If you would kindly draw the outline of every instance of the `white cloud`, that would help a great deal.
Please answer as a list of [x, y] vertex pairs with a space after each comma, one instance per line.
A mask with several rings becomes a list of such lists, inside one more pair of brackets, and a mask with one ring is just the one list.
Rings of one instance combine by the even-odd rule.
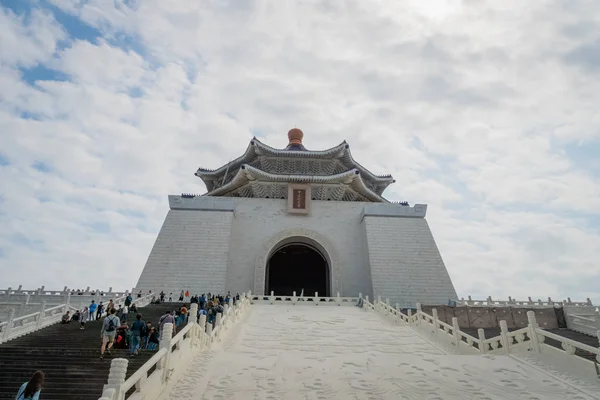
[[[386, 192], [390, 199], [429, 204], [429, 222], [460, 295], [505, 297], [591, 297], [600, 302], [600, 231], [599, 226], [600, 182], [597, 166], [565, 150], [568, 144], [600, 141], [597, 105], [600, 101], [600, 68], [594, 68], [594, 51], [600, 38], [600, 4], [594, 1], [492, 2], [455, 1], [417, 2], [285, 2], [275, 1], [232, 2], [74, 1], [53, 3], [64, 12], [97, 29], [102, 38], [69, 37], [47, 10], [33, 10], [27, 18], [2, 8], [0, 17], [0, 152], [11, 164], [0, 168], [2, 182], [0, 224], [2, 286], [112, 286], [123, 289], [135, 284], [167, 209], [166, 194], [204, 191], [201, 182], [192, 175], [198, 166], [218, 167], [242, 153], [253, 134], [277, 148], [286, 146], [286, 130], [295, 125], [303, 129], [307, 148], [327, 148], [347, 139], [357, 160], [376, 173], [392, 173], [398, 182]], [[23, 81], [19, 69], [41, 64], [70, 76], [68, 81], [38, 81], [34, 87]], [[39, 172], [31, 166], [42, 161], [50, 172]]]

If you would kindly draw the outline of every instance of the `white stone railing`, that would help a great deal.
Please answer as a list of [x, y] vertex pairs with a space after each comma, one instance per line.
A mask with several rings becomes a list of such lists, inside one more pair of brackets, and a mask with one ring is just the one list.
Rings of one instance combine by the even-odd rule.
[[563, 307], [564, 313], [568, 328], [574, 331], [593, 336], [596, 336], [598, 331], [600, 331], [600, 310], [594, 306], [577, 306], [569, 305]]
[[[135, 291], [134, 287], [131, 292], [127, 290], [124, 292], [113, 292], [111, 287], [108, 291], [98, 290], [90, 290], [89, 287], [84, 290], [75, 290], [64, 287], [62, 291], [54, 290], [45, 290], [44, 286], [38, 289], [32, 290], [25, 290], [20, 286], [16, 289], [9, 288], [5, 289], [0, 289], [0, 316], [7, 313], [8, 308], [15, 308], [23, 314], [29, 309], [45, 301], [47, 305], [54, 305], [65, 304], [67, 296], [71, 296], [70, 300], [71, 304], [78, 305], [89, 305], [93, 299], [97, 303], [101, 302], [106, 302], [111, 299], [115, 302], [120, 300], [124, 300], [130, 294], [133, 298], [133, 302], [136, 302], [139, 291]], [[143, 294], [148, 295], [150, 291], [144, 291]]]
[[[78, 309], [71, 304], [71, 297], [69, 292], [66, 297], [66, 303], [50, 307], [44, 302], [35, 306], [39, 307], [39, 311], [18, 317], [15, 309], [9, 309], [7, 321], [0, 323], [0, 344], [24, 335], [25, 335], [61, 321], [63, 315], [68, 311], [74, 311]], [[148, 305], [151, 302], [153, 295], [147, 295], [143, 297], [135, 299], [136, 306], [141, 307]], [[113, 303], [117, 306], [123, 304], [126, 298], [120, 297]], [[106, 316], [106, 310], [101, 314]], [[89, 319], [94, 319], [91, 315]]]
[[529, 296], [527, 301], [517, 300], [514, 299], [509, 296], [508, 300], [493, 300], [490, 295], [486, 300], [473, 300], [471, 296], [468, 296], [468, 299], [460, 298], [462, 299], [456, 301], [456, 306], [480, 306], [484, 307], [495, 306], [515, 306], [538, 307], [553, 307], [556, 305], [584, 307], [585, 306], [592, 306], [592, 301], [588, 297], [585, 302], [572, 302], [571, 298], [561, 301], [553, 301], [549, 296], [546, 301], [540, 299], [534, 300]]
[[[408, 315], [401, 312], [397, 304], [395, 309], [387, 303], [382, 302], [380, 298], [374, 303], [370, 303], [367, 296], [364, 301], [366, 310], [372, 310], [394, 318], [398, 322], [430, 331], [440, 341], [452, 344], [462, 353], [501, 354], [514, 354], [529, 351], [538, 352], [557, 353], [571, 358], [574, 362], [583, 363], [590, 367], [593, 362], [574, 355], [577, 349], [595, 355], [596, 361], [600, 363], [600, 347], [596, 348], [552, 333], [540, 328], [536, 321], [535, 312], [531, 310], [527, 312], [528, 326], [524, 328], [509, 332], [506, 321], [500, 321], [501, 335], [491, 338], [485, 338], [484, 329], [478, 329], [478, 339], [461, 331], [458, 325], [458, 319], [454, 317], [451, 325], [439, 320], [436, 309], [432, 309], [432, 315], [423, 312], [420, 304], [417, 304], [417, 311], [414, 315], [409, 311]], [[562, 350], [544, 343], [546, 337], [560, 342]], [[596, 333], [600, 338], [600, 330]]]
[[250, 305], [250, 299], [244, 294], [234, 307], [226, 305], [223, 315], [217, 313], [214, 330], [211, 323], [206, 324], [206, 315], [201, 315], [197, 323], [198, 304], [192, 304], [187, 325], [172, 338], [173, 324], [165, 324], [163, 328], [163, 335], [158, 352], [125, 381], [128, 359], [116, 359], [112, 360], [107, 384], [104, 386], [101, 400], [124, 400], [131, 389], [135, 388], [135, 392], [126, 398], [130, 400], [151, 400], [158, 399], [171, 383], [176, 382], [178, 377], [187, 371], [189, 364], [198, 353], [210, 349], [213, 343], [221, 341], [224, 333], [233, 326], [234, 322], [239, 321]]
[[358, 303], [359, 299], [362, 295], [360, 293], [358, 297], [341, 297], [339, 291], [336, 297], [329, 297], [319, 296], [317, 291], [314, 296], [296, 296], [296, 292], [293, 292], [292, 296], [280, 295], [276, 295], [272, 291], [270, 295], [249, 295], [252, 304], [290, 304], [294, 305], [298, 304], [311, 305], [317, 306], [322, 305], [348, 306], [350, 305], [354, 306]]
[[11, 310], [7, 321], [0, 323], [0, 344], [38, 330], [61, 321], [63, 315], [69, 310], [75, 309], [68, 304], [58, 305], [53, 307], [47, 308], [45, 303], [40, 304], [40, 311], [23, 316], [15, 317], [15, 309]]

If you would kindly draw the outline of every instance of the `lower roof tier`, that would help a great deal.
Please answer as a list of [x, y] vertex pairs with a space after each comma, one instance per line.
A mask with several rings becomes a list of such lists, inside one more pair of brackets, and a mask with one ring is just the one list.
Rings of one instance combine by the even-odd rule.
[[298, 183], [309, 184], [313, 193], [312, 197], [318, 200], [354, 201], [371, 202], [388, 202], [387, 200], [366, 186], [358, 169], [354, 169], [334, 175], [326, 176], [304, 175], [281, 175], [269, 173], [248, 165], [242, 165], [231, 181], [205, 194], [207, 196], [238, 197], [273, 198], [286, 198], [288, 184]]

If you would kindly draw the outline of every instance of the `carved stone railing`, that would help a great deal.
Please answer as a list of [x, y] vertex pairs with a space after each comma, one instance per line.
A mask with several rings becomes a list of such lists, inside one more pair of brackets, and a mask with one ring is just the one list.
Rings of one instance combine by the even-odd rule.
[[296, 292], [293, 292], [292, 296], [286, 296], [276, 295], [272, 291], [270, 295], [254, 295], [250, 297], [252, 304], [290, 304], [294, 305], [299, 304], [307, 305], [324, 306], [330, 305], [337, 306], [355, 306], [358, 302], [361, 296], [359, 293], [359, 297], [341, 297], [339, 291], [336, 297], [329, 297], [319, 296], [317, 291], [314, 296], [296, 296]]
[[540, 299], [534, 300], [529, 296], [527, 301], [517, 300], [514, 299], [509, 296], [508, 300], [493, 300], [491, 296], [484, 300], [473, 300], [470, 295], [466, 300], [463, 298], [455, 302], [457, 306], [480, 306], [484, 307], [497, 306], [512, 306], [535, 307], [552, 307], [556, 305], [569, 306], [578, 306], [582, 307], [587, 306], [592, 306], [592, 302], [588, 297], [585, 302], [572, 302], [571, 298], [561, 301], [555, 301], [548, 297], [546, 301]]
[[564, 313], [568, 328], [574, 331], [592, 336], [596, 336], [598, 331], [600, 331], [600, 309], [594, 306], [582, 306], [568, 305], [563, 307]]
[[[66, 300], [64, 304], [49, 307], [45, 302], [36, 305], [39, 311], [18, 317], [15, 309], [9, 310], [7, 320], [4, 322], [0, 323], [0, 344], [21, 336], [25, 335], [61, 321], [63, 315], [68, 311], [74, 311], [83, 308], [75, 307], [71, 304], [71, 298], [70, 293], [67, 293]], [[134, 303], [139, 307], [147, 306], [151, 302], [153, 295], [147, 295], [141, 298], [136, 298]], [[117, 306], [121, 305], [125, 302], [125, 297], [120, 297], [113, 303]], [[106, 316], [106, 309], [102, 314]]]
[[[111, 368], [107, 383], [104, 387], [101, 400], [151, 400], [158, 399], [168, 386], [176, 381], [179, 376], [187, 371], [190, 363], [198, 353], [210, 349], [213, 343], [221, 341], [224, 333], [238, 321], [247, 310], [250, 305], [250, 299], [244, 294], [236, 304], [231, 306], [226, 306], [223, 314], [217, 314], [214, 329], [213, 324], [206, 322], [206, 315], [201, 315], [197, 323], [198, 304], [191, 304], [187, 325], [172, 338], [173, 324], [164, 324], [162, 336], [158, 352], [126, 380], [128, 361], [124, 359], [114, 359], [111, 364]], [[129, 396], [125, 395], [134, 388], [136, 390]]]
[[15, 317], [15, 311], [13, 308], [10, 313], [7, 321], [0, 323], [0, 344], [16, 338], [38, 330], [61, 321], [62, 317], [67, 311], [74, 310], [74, 308], [68, 304], [63, 304], [48, 308], [44, 302], [40, 306], [40, 311], [23, 316]]
[[[540, 328], [536, 320], [535, 311], [527, 311], [528, 327], [509, 332], [506, 321], [500, 321], [501, 335], [491, 338], [486, 338], [483, 329], [478, 329], [478, 339], [461, 331], [458, 325], [458, 319], [454, 317], [451, 325], [439, 320], [436, 309], [432, 309], [432, 315], [423, 312], [419, 303], [416, 313], [403, 314], [398, 306], [394, 308], [390, 306], [389, 302], [383, 303], [379, 297], [375, 303], [370, 303], [367, 296], [364, 301], [364, 309], [378, 312], [393, 318], [400, 323], [429, 331], [438, 339], [443, 342], [449, 343], [456, 347], [461, 353], [470, 354], [478, 352], [482, 354], [516, 354], [528, 351], [561, 354], [578, 363], [582, 363], [593, 369], [593, 362], [574, 355], [577, 349], [595, 355], [596, 362], [600, 362], [600, 347], [593, 347], [549, 332]], [[544, 343], [546, 337], [560, 343], [561, 349]], [[600, 338], [600, 330], [596, 333]]]
[[[124, 292], [113, 292], [111, 287], [108, 291], [98, 290], [90, 290], [89, 287], [84, 290], [77, 291], [66, 287], [61, 291], [55, 290], [47, 290], [43, 287], [33, 290], [25, 290], [20, 286], [16, 289], [9, 288], [5, 289], [0, 289], [0, 316], [7, 313], [7, 309], [15, 308], [18, 314], [24, 315], [27, 311], [24, 309], [31, 308], [30, 305], [35, 308], [35, 304], [40, 304], [45, 301], [47, 305], [57, 305], [66, 303], [66, 298], [69, 294], [71, 297], [70, 301], [74, 306], [87, 305], [93, 300], [97, 303], [101, 302], [106, 302], [111, 299], [115, 302], [123, 300], [131, 294], [134, 303], [140, 299], [136, 296], [140, 293], [133, 288], [131, 292], [127, 290]], [[142, 295], [148, 295], [150, 291], [144, 291]]]

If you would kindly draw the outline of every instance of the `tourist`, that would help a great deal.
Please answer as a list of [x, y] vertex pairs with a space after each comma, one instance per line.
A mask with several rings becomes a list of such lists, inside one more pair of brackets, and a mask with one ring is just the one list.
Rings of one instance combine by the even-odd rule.
[[127, 316], [129, 310], [130, 309], [126, 306], [122, 308], [122, 312], [120, 317], [121, 321], [125, 320], [126, 322]]
[[112, 308], [108, 316], [104, 320], [102, 325], [101, 334], [102, 343], [101, 348], [101, 354], [100, 359], [103, 359], [104, 354], [105, 350], [106, 350], [110, 356], [110, 349], [112, 348], [115, 338], [117, 328], [119, 325], [119, 321], [115, 314], [116, 310]]
[[142, 315], [137, 313], [136, 317], [136, 321], [132, 324], [130, 332], [131, 332], [130, 343], [130, 355], [137, 355], [139, 347], [140, 347], [141, 339], [145, 332], [146, 327], [146, 323], [142, 319]]
[[115, 308], [115, 307], [114, 303], [112, 299], [109, 299], [109, 302], [106, 307], [106, 311], [107, 315], [111, 313], [111, 310]]
[[74, 314], [72, 315], [71, 320], [71, 321], [78, 322], [80, 319], [80, 315], [81, 315], [79, 310], [76, 310]]
[[86, 324], [88, 320], [90, 315], [88, 307], [84, 307], [84, 309], [81, 315], [80, 329], [83, 330], [85, 329], [85, 324]]
[[137, 298], [141, 298], [142, 296], [142, 291], [140, 290], [137, 295]]
[[181, 301], [179, 302], [184, 301], [184, 296], [185, 294], [183, 290], [182, 290], [180, 294], [179, 301]]
[[44, 383], [45, 376], [42, 371], [36, 371], [30, 379], [29, 381], [22, 384], [16, 396], [16, 400], [38, 400]]
[[179, 315], [176, 322], [176, 325], [179, 326], [184, 324], [186, 320], [188, 312], [187, 308], [184, 306], [182, 307], [181, 307]]
[[154, 327], [151, 327], [148, 336], [148, 342], [147, 349], [151, 351], [155, 350], [158, 347], [159, 343], [159, 336]]
[[145, 349], [147, 349], [149, 340], [150, 329], [152, 328], [151, 323], [152, 322], [146, 322], [146, 325], [144, 330], [142, 331], [141, 336], [141, 341], [140, 348]]
[[172, 302], [172, 292], [170, 292], [169, 297], [169, 302]]
[[163, 303], [164, 303], [165, 298], [165, 294], [164, 291], [161, 291], [160, 294], [160, 302]]
[[134, 302], [133, 304], [132, 302], [131, 306], [128, 311], [132, 313], [137, 313], [138, 311], [137, 307]]
[[89, 319], [91, 320], [94, 318], [97, 307], [97, 305], [93, 299], [89, 307]]
[[124, 304], [126, 307], [130, 306], [133, 300], [132, 296], [130, 295], [128, 295], [125, 300]]
[[166, 323], [171, 323], [173, 326], [173, 332], [175, 335], [176, 329], [176, 322], [171, 310], [167, 310], [165, 314], [160, 318], [158, 324], [160, 336], [161, 341], [162, 340], [163, 334], [163, 328]]
[[126, 322], [127, 321], [121, 321], [121, 323], [117, 329], [114, 346], [112, 347], [119, 349], [126, 349], [129, 347], [129, 343], [128, 338], [129, 328]]
[[98, 320], [102, 317], [104, 306], [102, 302], [100, 302], [97, 309], [96, 316], [96, 320]]
[[71, 318], [69, 310], [68, 312], [67, 310], [66, 314], [63, 315], [61, 320], [61, 324], [66, 324], [70, 323]]

